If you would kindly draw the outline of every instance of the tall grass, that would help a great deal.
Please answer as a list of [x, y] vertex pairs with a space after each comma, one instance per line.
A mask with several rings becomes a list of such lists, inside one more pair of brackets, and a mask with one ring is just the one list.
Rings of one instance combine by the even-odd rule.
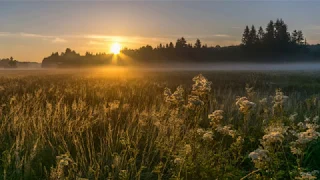
[[0, 81], [0, 150], [1, 154], [0, 179], [210, 179], [277, 179], [316, 178], [320, 166], [318, 118], [320, 108], [318, 89], [320, 85], [318, 76], [305, 76], [293, 74], [235, 73], [218, 72], [214, 73], [205, 72], [203, 76], [196, 73], [173, 72], [168, 74], [151, 72], [140, 75], [128, 73], [124, 76], [107, 77], [103, 75], [51, 75], [1, 76]]

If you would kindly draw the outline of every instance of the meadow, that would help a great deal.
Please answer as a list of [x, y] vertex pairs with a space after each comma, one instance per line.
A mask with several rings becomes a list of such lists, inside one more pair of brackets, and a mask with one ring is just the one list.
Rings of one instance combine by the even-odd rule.
[[101, 179], [223, 179], [317, 179], [320, 168], [320, 131], [319, 126], [320, 100], [320, 72], [292, 71], [288, 72], [274, 71], [261, 72], [247, 71], [158, 71], [141, 71], [122, 69], [112, 69], [98, 70], [93, 69], [80, 71], [73, 70], [47, 71], [0, 71], [0, 179], [68, 179], [72, 180]]

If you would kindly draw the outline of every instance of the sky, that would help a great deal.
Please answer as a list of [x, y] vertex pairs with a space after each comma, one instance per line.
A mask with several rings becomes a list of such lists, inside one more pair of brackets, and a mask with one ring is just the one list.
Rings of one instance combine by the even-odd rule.
[[154, 0], [136, 1], [98, 1], [88, 0], [84, 1], [74, 0], [59, 1], [51, 0], [34, 1], [20, 0], [0, 0], [0, 58], [6, 58], [12, 56], [20, 61], [32, 61], [41, 62], [43, 58], [49, 56], [53, 52], [63, 52], [66, 48], [70, 48], [82, 54], [88, 51], [93, 53], [102, 52], [110, 53], [110, 46], [115, 42], [119, 42], [122, 47], [137, 48], [147, 44], [154, 46], [160, 43], [175, 42], [177, 38], [184, 36], [190, 44], [195, 42], [196, 38], [211, 46], [219, 45], [223, 46], [240, 44], [244, 26], [253, 24], [257, 27], [261, 26], [264, 28], [269, 21], [281, 18], [288, 24], [289, 32], [295, 29], [302, 30], [309, 44], [320, 44], [320, 1], [239, 1], [182, 1], [158, 1]]

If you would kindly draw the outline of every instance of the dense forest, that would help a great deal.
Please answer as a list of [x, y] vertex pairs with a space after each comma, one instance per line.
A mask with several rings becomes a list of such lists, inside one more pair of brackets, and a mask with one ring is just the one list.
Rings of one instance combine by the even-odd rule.
[[[213, 47], [202, 43], [198, 38], [194, 44], [189, 42], [183, 37], [179, 38], [175, 43], [171, 42], [164, 44], [159, 44], [156, 48], [148, 45], [135, 49], [130, 49], [126, 48], [121, 51], [122, 56], [116, 56], [118, 65], [123, 65], [131, 63], [141, 64], [164, 63], [184, 63], [217, 62], [267, 62], [288, 62], [315, 61], [320, 60], [320, 45], [309, 45], [301, 30], [294, 30], [290, 33], [287, 26], [281, 18], [274, 21], [270, 21], [264, 29], [260, 26], [257, 30], [254, 25], [245, 27], [242, 37], [242, 44], [235, 46], [230, 46], [222, 47], [218, 45]], [[44, 58], [42, 63], [42, 67], [54, 67], [91, 66], [108, 65], [112, 63], [115, 55], [102, 53], [94, 54], [88, 52], [83, 56], [68, 48], [61, 55], [57, 52], [48, 57]], [[132, 61], [126, 61], [129, 57]]]

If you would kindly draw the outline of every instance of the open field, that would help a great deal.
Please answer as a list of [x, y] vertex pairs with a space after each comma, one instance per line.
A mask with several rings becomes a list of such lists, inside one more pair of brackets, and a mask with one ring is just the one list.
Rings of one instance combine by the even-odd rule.
[[155, 179], [297, 179], [315, 179], [320, 168], [320, 135], [318, 117], [320, 113], [320, 72], [294, 71], [287, 72], [279, 71], [260, 72], [246, 71], [201, 71], [141, 71], [115, 68], [111, 69], [69, 70], [0, 71], [0, 179]]

